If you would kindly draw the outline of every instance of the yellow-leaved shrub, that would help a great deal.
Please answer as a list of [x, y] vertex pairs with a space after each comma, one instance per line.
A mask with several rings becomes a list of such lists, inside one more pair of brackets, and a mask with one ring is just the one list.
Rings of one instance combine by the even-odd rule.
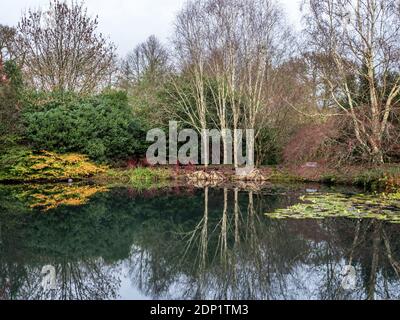
[[23, 150], [18, 153], [13, 154], [13, 156], [6, 159], [3, 164], [0, 176], [0, 180], [32, 181], [43, 180], [50, 180], [54, 181], [61, 180], [86, 178], [101, 173], [103, 173], [108, 169], [104, 166], [100, 166], [90, 162], [87, 156], [79, 154], [59, 154], [52, 152], [42, 151], [36, 154], [28, 150]]

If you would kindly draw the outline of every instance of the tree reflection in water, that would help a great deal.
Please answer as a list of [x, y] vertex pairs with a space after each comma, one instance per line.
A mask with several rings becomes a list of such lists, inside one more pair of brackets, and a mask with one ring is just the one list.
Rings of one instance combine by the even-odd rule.
[[[41, 267], [21, 266], [13, 265], [8, 267], [9, 272], [11, 268], [13, 272], [8, 279], [9, 286], [3, 285], [2, 299], [42, 300], [46, 299], [69, 300], [83, 300], [92, 299], [99, 300], [117, 298], [119, 283], [115, 275], [115, 270], [104, 265], [103, 261], [80, 261], [82, 262], [72, 263], [67, 262], [56, 265], [57, 278], [56, 290], [43, 290], [41, 284], [42, 282]], [[1, 275], [7, 274], [7, 270], [1, 269]]]
[[[173, 236], [174, 240], [163, 248], [163, 259], [152, 255], [152, 249], [148, 248], [146, 259], [152, 260], [151, 264], [140, 264], [143, 268], [138, 267], [134, 258], [131, 263], [136, 266], [131, 273], [134, 280], [137, 273], [141, 275], [140, 283], [146, 295], [156, 298], [203, 299], [207, 298], [218, 299], [370, 299], [374, 298], [387, 299], [400, 297], [399, 284], [399, 265], [396, 259], [400, 253], [396, 237], [400, 227], [373, 220], [332, 219], [297, 221], [277, 221], [266, 219], [262, 214], [268, 206], [268, 199], [262, 193], [242, 192], [224, 189], [220, 191], [222, 208], [219, 218], [214, 215], [210, 218], [209, 188], [204, 191], [204, 213], [193, 229], [185, 233], [178, 233]], [[357, 286], [355, 290], [345, 291], [342, 287], [342, 270], [345, 265], [355, 265], [357, 272]], [[168, 271], [166, 277], [157, 275], [158, 270]], [[184, 246], [177, 244], [178, 240], [186, 242]], [[156, 238], [162, 242], [168, 240]], [[246, 207], [238, 203], [244, 202]]]
[[[207, 187], [186, 194], [182, 189], [146, 197], [126, 189], [115, 189], [95, 196], [86, 204], [80, 207], [59, 207], [44, 214], [10, 197], [10, 191], [0, 188], [0, 297], [4, 299], [112, 299], [116, 298], [211, 299], [389, 299], [400, 298], [400, 243], [397, 238], [400, 226], [376, 220], [359, 220], [340, 218], [317, 220], [273, 220], [263, 214], [298, 203], [303, 189], [270, 187], [262, 190], [217, 189]], [[41, 270], [44, 265], [54, 265], [57, 271], [57, 290], [51, 293], [41, 290]], [[342, 287], [342, 270], [345, 265], [353, 265], [356, 269], [357, 281], [355, 290], [345, 291]], [[129, 292], [120, 290], [130, 284], [132, 292], [139, 290], [140, 296], [129, 296]]]

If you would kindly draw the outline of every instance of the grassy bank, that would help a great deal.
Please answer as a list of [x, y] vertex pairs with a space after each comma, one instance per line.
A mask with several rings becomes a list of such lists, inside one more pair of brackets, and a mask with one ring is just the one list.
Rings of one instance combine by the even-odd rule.
[[[400, 166], [364, 167], [349, 167], [338, 169], [323, 167], [310, 168], [300, 167], [263, 167], [258, 170], [261, 175], [265, 178], [264, 182], [277, 183], [318, 183], [332, 185], [346, 185], [364, 188], [365, 190], [394, 192], [400, 190]], [[169, 168], [141, 168], [125, 170], [119, 169], [112, 169], [103, 174], [95, 176], [92, 180], [97, 183], [108, 184], [123, 184], [132, 186], [139, 189], [153, 188], [159, 186], [166, 186], [173, 181], [178, 181], [189, 184], [188, 177], [198, 171], [203, 171], [211, 177], [217, 173], [225, 178], [223, 181], [216, 181], [215, 185], [234, 184], [240, 183], [235, 175], [233, 168], [220, 166], [206, 169], [201, 167], [188, 169], [182, 168], [178, 170]], [[258, 180], [253, 183], [262, 183]]]
[[303, 182], [312, 182], [333, 185], [350, 185], [360, 187], [369, 190], [378, 190], [395, 191], [400, 188], [400, 166], [394, 165], [383, 165], [385, 166], [373, 167], [344, 167], [340, 169], [325, 167], [319, 167], [311, 168], [303, 166], [283, 168], [266, 169], [266, 171], [270, 171], [269, 176], [270, 181]]
[[111, 169], [104, 173], [97, 175], [90, 179], [92, 181], [98, 184], [102, 184], [114, 186], [121, 185], [128, 185], [135, 188], [135, 189], [142, 190], [157, 188], [167, 187], [173, 177], [172, 171], [168, 169], [154, 168], [136, 168], [134, 169], [128, 169], [124, 170], [120, 169]]
[[[238, 181], [234, 168], [227, 166], [215, 166], [205, 169], [201, 166], [195, 167], [175, 167], [123, 169], [109, 168], [97, 165], [92, 162], [85, 156], [77, 154], [66, 154], [62, 155], [44, 151], [36, 153], [24, 148], [12, 149], [9, 153], [0, 156], [0, 183], [62, 182], [71, 179], [89, 181], [103, 185], [128, 185], [137, 189], [149, 189], [165, 187], [171, 184], [171, 180], [178, 180], [182, 183], [188, 182], [188, 176], [193, 175], [199, 171], [204, 171], [206, 180], [215, 177], [222, 177], [221, 181], [216, 181], [216, 185], [222, 185], [227, 182], [233, 184]], [[345, 167], [338, 169], [317, 164], [317, 166], [263, 167], [257, 170], [257, 178], [252, 182], [266, 181], [274, 183], [309, 182], [337, 185], [349, 185], [361, 187], [370, 190], [382, 190], [392, 192], [400, 189], [400, 165], [387, 165], [376, 167]], [[251, 177], [244, 181], [252, 181]]]

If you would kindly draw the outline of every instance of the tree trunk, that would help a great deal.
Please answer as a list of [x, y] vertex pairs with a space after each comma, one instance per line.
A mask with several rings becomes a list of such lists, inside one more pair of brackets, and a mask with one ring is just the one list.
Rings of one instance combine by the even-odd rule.
[[226, 129], [222, 129], [222, 135], [223, 153], [223, 164], [225, 165], [229, 165], [231, 161], [231, 159], [229, 159], [229, 151], [228, 147], [229, 147], [228, 139], [226, 131]]

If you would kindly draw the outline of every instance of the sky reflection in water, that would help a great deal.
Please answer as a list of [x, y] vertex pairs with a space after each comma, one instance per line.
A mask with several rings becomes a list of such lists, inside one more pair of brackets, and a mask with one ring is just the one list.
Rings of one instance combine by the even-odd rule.
[[[60, 200], [59, 194], [49, 201], [51, 208], [38, 206], [38, 192], [22, 187], [2, 186], [0, 192], [0, 298], [5, 299], [374, 299], [400, 299], [400, 242], [398, 238], [400, 225], [370, 216], [366, 219], [342, 216], [331, 218], [327, 214], [322, 218], [309, 216], [292, 219], [287, 216], [289, 210], [305, 203], [303, 197], [316, 186], [269, 186], [262, 190], [202, 189], [175, 188], [156, 192], [138, 192], [130, 188], [103, 189], [94, 194], [85, 186], [91, 197], [81, 202]], [[57, 275], [57, 290], [45, 293], [41, 287], [41, 270], [44, 265], [54, 265]], [[342, 268], [352, 264], [356, 270], [356, 288], [347, 292], [342, 287]], [[355, 190], [321, 190], [318, 196], [328, 195], [322, 203], [334, 195], [348, 199], [347, 193]], [[381, 205], [385, 213], [399, 214], [395, 203]], [[51, 197], [55, 191], [42, 193]]]

